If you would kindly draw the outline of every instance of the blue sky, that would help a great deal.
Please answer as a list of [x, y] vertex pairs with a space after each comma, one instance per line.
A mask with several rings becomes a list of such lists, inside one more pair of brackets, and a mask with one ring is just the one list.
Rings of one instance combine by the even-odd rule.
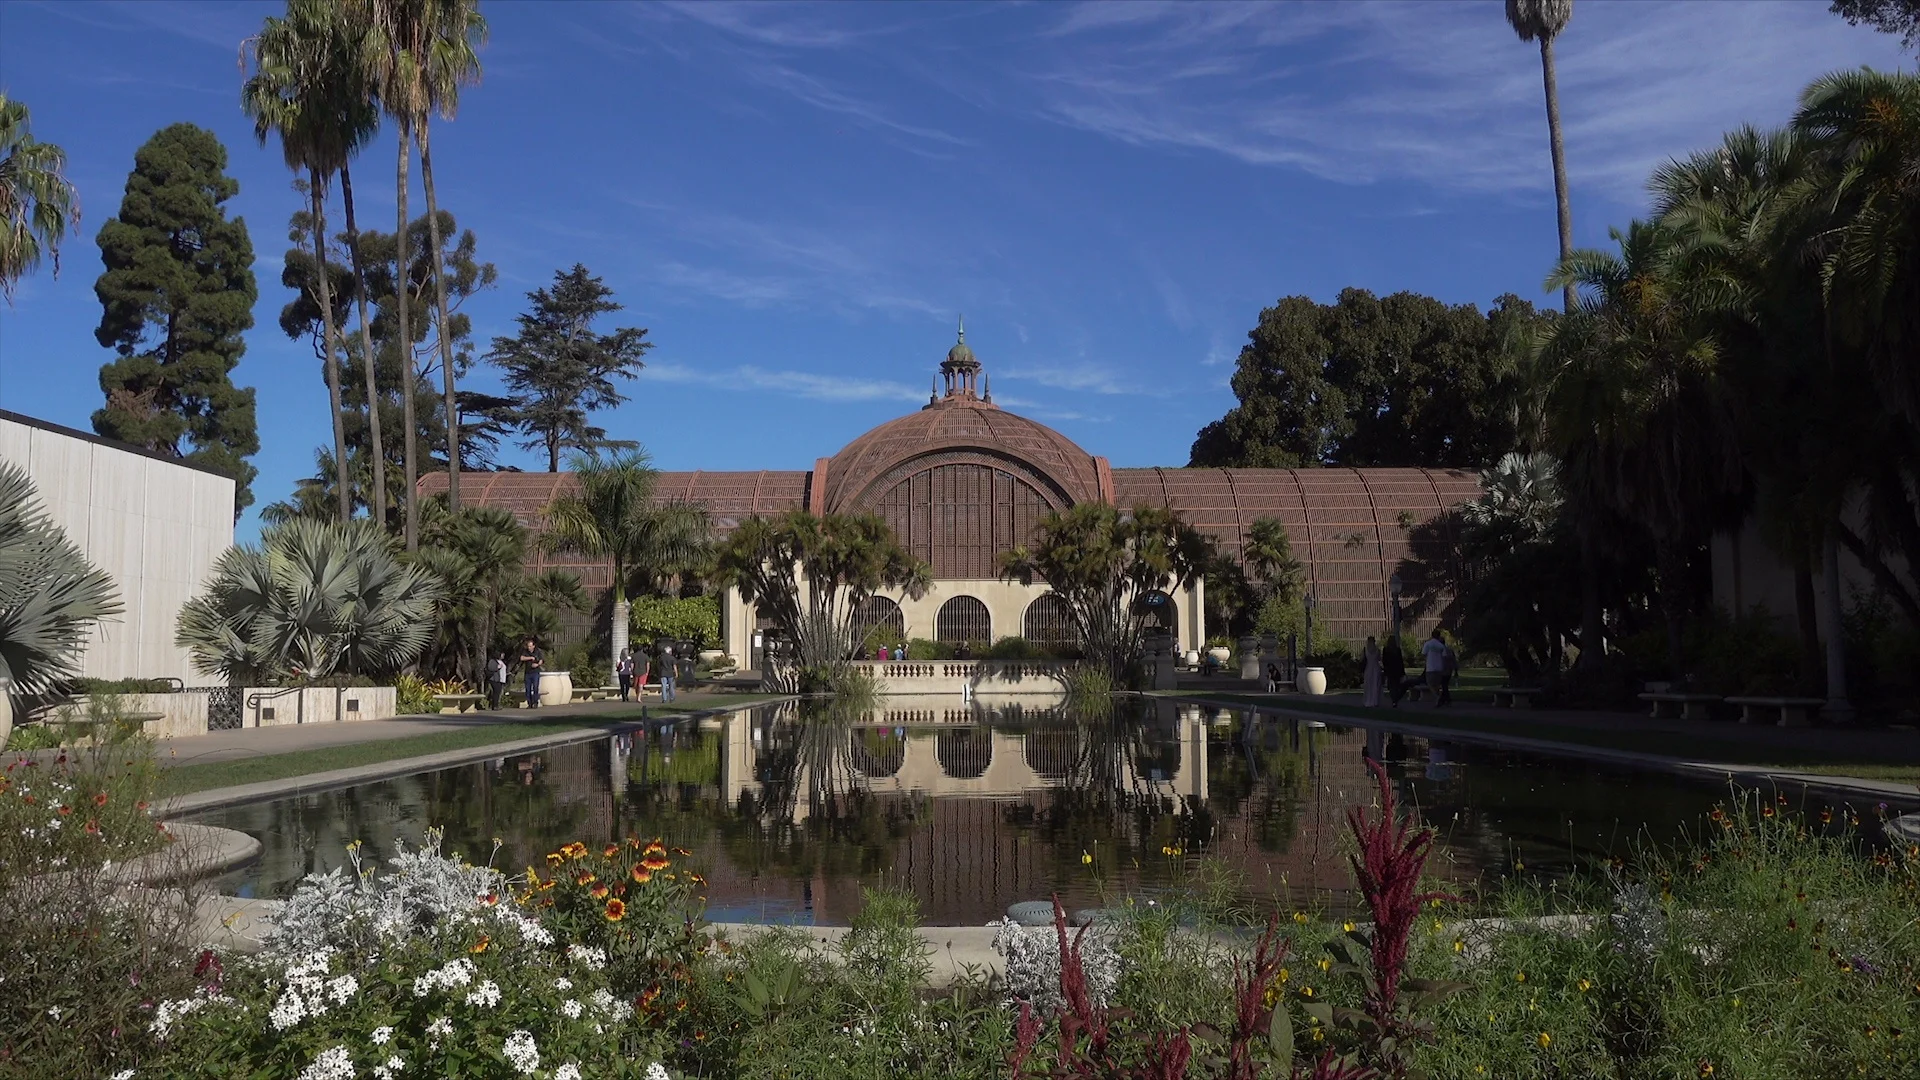
[[[1230, 407], [1232, 361], [1260, 309], [1285, 295], [1410, 289], [1481, 306], [1508, 290], [1538, 300], [1556, 244], [1537, 51], [1513, 38], [1497, 1], [1396, 4], [545, 4], [491, 1], [484, 81], [434, 133], [439, 196], [500, 270], [500, 286], [468, 304], [481, 342], [509, 330], [527, 292], [577, 260], [603, 276], [657, 345], [627, 404], [601, 421], [614, 435], [643, 441], [663, 469], [806, 468], [867, 428], [922, 404], [959, 312], [1002, 404], [1046, 421], [1119, 466], [1184, 464], [1194, 431]], [[310, 346], [278, 332], [285, 222], [297, 203], [277, 147], [258, 148], [238, 107], [237, 45], [275, 5], [216, 3], [12, 3], [0, 5], [0, 84], [32, 108], [36, 136], [66, 148], [85, 216], [56, 280], [44, 267], [0, 313], [0, 406], [84, 429], [99, 403], [95, 232], [116, 210], [135, 149], [160, 126], [186, 120], [214, 130], [229, 146], [262, 294], [237, 381], [259, 388], [259, 502], [282, 498], [329, 436], [324, 391]], [[1662, 159], [1712, 145], [1730, 125], [1784, 122], [1803, 83], [1836, 67], [1912, 65], [1893, 38], [1848, 26], [1818, 2], [1580, 2], [1558, 50], [1578, 243], [1595, 245], [1642, 208], [1644, 176]], [[389, 132], [355, 164], [362, 222], [392, 228], [394, 149]], [[543, 460], [514, 450], [506, 459], [532, 469]]]

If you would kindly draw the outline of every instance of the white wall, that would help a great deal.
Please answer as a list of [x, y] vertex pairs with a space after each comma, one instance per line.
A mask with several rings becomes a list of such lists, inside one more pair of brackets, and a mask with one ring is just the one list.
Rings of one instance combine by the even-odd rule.
[[234, 481], [197, 468], [160, 459], [63, 429], [53, 430], [0, 414], [0, 458], [26, 469], [50, 518], [116, 583], [124, 609], [122, 616], [96, 626], [82, 664], [82, 675], [101, 678], [174, 676], [191, 684], [210, 681], [191, 672], [186, 651], [172, 644], [179, 608], [201, 587], [215, 560], [233, 543]]

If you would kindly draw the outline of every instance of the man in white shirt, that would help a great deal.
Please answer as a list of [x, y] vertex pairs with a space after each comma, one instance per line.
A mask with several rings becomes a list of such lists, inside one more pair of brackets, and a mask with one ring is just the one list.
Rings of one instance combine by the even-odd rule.
[[1441, 632], [1437, 627], [1422, 648], [1426, 682], [1435, 695], [1435, 708], [1449, 703], [1447, 692], [1449, 647], [1442, 637]]

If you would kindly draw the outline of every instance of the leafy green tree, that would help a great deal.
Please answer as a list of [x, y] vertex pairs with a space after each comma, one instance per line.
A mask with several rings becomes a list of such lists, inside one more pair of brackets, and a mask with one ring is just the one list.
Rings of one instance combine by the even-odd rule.
[[589, 424], [589, 412], [609, 408], [628, 400], [614, 387], [613, 378], [633, 379], [644, 365], [641, 358], [652, 346], [645, 329], [621, 328], [610, 334], [597, 334], [592, 327], [598, 317], [622, 310], [600, 278], [593, 276], [578, 262], [569, 270], [555, 272], [553, 286], [528, 293], [532, 310], [516, 317], [521, 329], [515, 337], [496, 337], [487, 359], [501, 368], [507, 388], [520, 397], [517, 425], [532, 438], [521, 445], [528, 449], [545, 448], [551, 472], [557, 472], [563, 448], [589, 451], [608, 446], [604, 429]]
[[1833, 0], [1829, 10], [1844, 17], [1851, 25], [1868, 25], [1879, 31], [1901, 35], [1902, 45], [1908, 48], [1920, 48], [1920, 0]]
[[43, 256], [51, 258], [56, 276], [59, 270], [59, 247], [69, 227], [77, 228], [80, 220], [79, 202], [72, 183], [63, 175], [67, 157], [58, 145], [40, 142], [31, 135], [27, 105], [0, 92], [0, 290], [11, 304], [17, 282], [37, 267]]
[[[397, 262], [403, 265], [410, 263], [405, 249], [408, 218], [408, 171], [413, 146], [420, 150], [431, 249], [441, 247], [436, 189], [432, 173], [429, 130], [434, 113], [450, 120], [457, 110], [459, 88], [479, 81], [478, 47], [486, 39], [487, 27], [476, 0], [351, 0], [347, 18], [367, 31], [362, 46], [381, 107], [395, 122], [399, 138], [396, 229], [402, 245]], [[440, 349], [444, 391], [443, 408], [449, 417], [456, 413], [456, 366], [450, 343], [443, 336]], [[449, 505], [460, 507], [460, 463], [457, 445], [449, 448]], [[435, 262], [432, 274], [437, 312], [441, 323], [450, 322], [446, 290], [440, 267]], [[417, 543], [415, 476], [409, 471], [407, 542], [410, 550]], [[399, 338], [409, 340], [410, 312], [402, 305]], [[403, 400], [411, 407], [411, 386], [402, 386]]]
[[913, 557], [878, 515], [814, 515], [797, 509], [772, 518], [755, 516], [742, 520], [719, 547], [716, 577], [737, 587], [793, 648], [792, 656], [775, 662], [780, 669], [767, 673], [768, 681], [794, 687], [829, 687], [855, 655], [867, 628], [859, 615], [866, 600], [882, 589], [898, 589], [913, 597], [923, 596], [931, 584], [931, 569]]
[[1303, 297], [1288, 297], [1263, 312], [1240, 355], [1232, 384], [1239, 403], [1218, 421], [1204, 427], [1192, 447], [1191, 466], [1287, 467], [1328, 465], [1478, 467], [1499, 458], [1516, 441], [1517, 364], [1543, 320], [1528, 303], [1508, 294], [1483, 316], [1473, 305], [1448, 306], [1429, 297], [1403, 292], [1380, 298], [1364, 290], [1347, 288], [1331, 306]]
[[93, 414], [94, 429], [101, 435], [211, 467], [236, 480], [236, 514], [254, 501], [249, 484], [258, 471], [244, 459], [259, 450], [252, 388], [235, 388], [229, 375], [246, 349], [242, 334], [253, 325], [252, 307], [257, 297], [252, 247], [243, 218], [227, 219], [223, 205], [238, 192], [238, 183], [225, 174], [227, 151], [212, 133], [184, 122], [162, 129], [138, 150], [118, 215], [105, 223], [97, 237], [105, 267], [94, 288], [104, 310], [95, 338], [120, 356], [101, 368], [100, 381], [107, 405]]
[[[123, 611], [112, 578], [90, 563], [82, 551], [49, 519], [26, 472], [9, 462], [0, 461], [0, 696], [40, 697], [54, 691], [61, 682], [75, 674], [93, 624]], [[12, 713], [0, 699], [0, 746], [4, 744]]]
[[643, 451], [633, 450], [603, 456], [597, 453], [576, 455], [572, 462], [574, 486], [557, 494], [542, 512], [546, 527], [540, 542], [550, 550], [568, 550], [610, 561], [612, 570], [611, 599], [611, 654], [616, 656], [628, 646], [630, 627], [629, 591], [636, 575], [652, 576], [695, 565], [704, 558], [710, 543], [710, 527], [704, 507], [680, 502], [656, 503], [657, 476]]
[[631, 608], [632, 639], [645, 643], [665, 638], [675, 640], [693, 640], [704, 646], [719, 644], [721, 631], [718, 604], [711, 596], [674, 597], [648, 596], [634, 599]]
[[518, 599], [524, 580], [523, 568], [530, 543], [529, 535], [510, 512], [495, 508], [467, 507], [456, 513], [433, 513], [425, 528], [426, 542], [411, 556], [414, 563], [440, 580], [449, 600], [440, 609], [432, 646], [427, 650], [426, 663], [433, 670], [456, 673], [477, 683], [483, 680], [487, 650], [499, 647], [502, 623], [508, 607]]
[[191, 652], [196, 670], [240, 684], [336, 674], [393, 675], [413, 662], [429, 643], [445, 593], [438, 578], [395, 558], [383, 531], [368, 521], [338, 522], [296, 521], [264, 531], [259, 546], [233, 546], [216, 563], [205, 593], [188, 601], [179, 614], [176, 642]]
[[[1563, 262], [1572, 252], [1572, 233], [1570, 201], [1559, 108], [1554, 42], [1571, 19], [1573, 0], [1506, 0], [1505, 9], [1508, 22], [1522, 42], [1539, 42], [1550, 143], [1550, 153], [1556, 197], [1560, 257]], [[1564, 310], [1572, 313], [1577, 303], [1576, 289], [1569, 284], [1563, 291]]]
[[1027, 585], [1042, 579], [1063, 602], [1089, 661], [1102, 667], [1117, 682], [1124, 680], [1140, 657], [1145, 624], [1135, 610], [1135, 601], [1155, 590], [1176, 591], [1202, 572], [1213, 556], [1213, 543], [1172, 511], [1143, 505], [1124, 512], [1107, 504], [1081, 503], [1066, 511], [1051, 513], [1038, 524], [1033, 543], [1014, 548], [1002, 556], [1001, 577]]

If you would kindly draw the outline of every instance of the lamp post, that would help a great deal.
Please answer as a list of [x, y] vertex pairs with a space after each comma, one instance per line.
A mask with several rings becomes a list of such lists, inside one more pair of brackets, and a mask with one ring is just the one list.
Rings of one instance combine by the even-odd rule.
[[1306, 615], [1305, 622], [1305, 632], [1306, 654], [1310, 659], [1313, 654], [1313, 633], [1314, 613], [1317, 607], [1317, 595], [1310, 593], [1305, 596], [1303, 603]]
[[1391, 599], [1391, 624], [1393, 637], [1397, 642], [1400, 632], [1401, 599], [1403, 588], [1403, 580], [1397, 572], [1390, 577], [1389, 584]]

